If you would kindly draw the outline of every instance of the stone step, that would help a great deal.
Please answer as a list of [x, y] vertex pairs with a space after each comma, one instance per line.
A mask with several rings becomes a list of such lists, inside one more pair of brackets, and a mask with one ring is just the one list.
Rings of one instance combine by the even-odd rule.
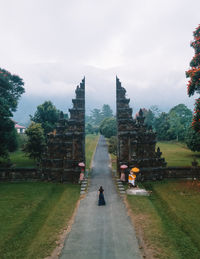
[[123, 184], [118, 183], [118, 186], [122, 186], [123, 188]]
[[120, 194], [126, 194], [126, 192], [124, 191], [120, 191]]
[[85, 191], [81, 191], [80, 193], [81, 195], [87, 193]]
[[127, 194], [132, 195], [145, 196], [149, 196], [150, 195], [149, 192], [144, 189], [140, 189], [130, 188], [132, 189], [128, 189], [127, 192], [126, 190]]

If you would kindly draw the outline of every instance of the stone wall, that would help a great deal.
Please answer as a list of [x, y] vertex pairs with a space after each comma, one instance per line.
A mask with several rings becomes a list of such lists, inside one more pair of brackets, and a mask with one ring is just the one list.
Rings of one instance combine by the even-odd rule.
[[[177, 167], [155, 168], [142, 168], [140, 172], [136, 178], [140, 181], [156, 180], [169, 179], [194, 179], [192, 178], [200, 179], [200, 167], [198, 166], [196, 167]], [[45, 174], [38, 168], [0, 168], [0, 182], [20, 182], [25, 181], [29, 182], [38, 181], [52, 181], [51, 177], [50, 179], [48, 175], [49, 174]], [[126, 173], [127, 177], [128, 175], [128, 170]]]
[[140, 172], [137, 177], [138, 182], [139, 181], [156, 180], [168, 179], [193, 178], [200, 179], [200, 167], [198, 166], [196, 167], [176, 167], [156, 168], [142, 168]]
[[44, 180], [44, 177], [40, 171], [36, 168], [0, 168], [0, 181], [3, 182], [12, 182], [29, 181], [40, 181]]

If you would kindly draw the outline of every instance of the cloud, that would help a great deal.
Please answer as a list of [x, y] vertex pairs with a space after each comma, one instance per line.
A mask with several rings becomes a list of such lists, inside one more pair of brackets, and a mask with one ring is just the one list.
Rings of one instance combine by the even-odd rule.
[[100, 0], [42, 0], [20, 0], [16, 1], [10, 0], [5, 1], [1, 0], [0, 19], [1, 40], [0, 45], [1, 66], [13, 73], [17, 73], [25, 80], [26, 95], [51, 99], [55, 98], [64, 98], [69, 99], [73, 98], [76, 85], [80, 82], [84, 75], [86, 76], [86, 84], [87, 107], [95, 106], [99, 107], [104, 103], [108, 103], [115, 108], [115, 78], [117, 74], [126, 88], [132, 104], [136, 107], [145, 107], [155, 104], [160, 105], [163, 110], [179, 103], [184, 103], [192, 107], [194, 97], [188, 98], [186, 92], [186, 85], [185, 72], [193, 55], [193, 51], [189, 44], [193, 37], [192, 33], [199, 23], [200, 2], [196, 0], [190, 2], [186, 0], [143, 0], [139, 1], [133, 0]]

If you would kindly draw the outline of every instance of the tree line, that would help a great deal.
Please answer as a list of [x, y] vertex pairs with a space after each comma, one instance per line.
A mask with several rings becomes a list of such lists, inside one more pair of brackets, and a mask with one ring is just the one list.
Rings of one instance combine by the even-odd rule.
[[[145, 124], [155, 132], [156, 132], [158, 141], [177, 141], [186, 143], [189, 149], [193, 151], [200, 151], [200, 134], [194, 131], [191, 125], [193, 116], [192, 111], [183, 104], [180, 104], [175, 106], [167, 112], [161, 112], [157, 106], [153, 106], [149, 109], [142, 109], [145, 117]], [[45, 101], [44, 103], [38, 106], [34, 115], [30, 117], [32, 122], [26, 131], [26, 135], [28, 136], [28, 140], [25, 144], [23, 149], [31, 158], [40, 159], [45, 147], [47, 138], [46, 137], [48, 133], [54, 130], [59, 119], [60, 111], [55, 107], [51, 101]], [[116, 154], [116, 145], [117, 141], [116, 138], [117, 132], [116, 119], [111, 108], [108, 104], [104, 104], [100, 110], [96, 108], [91, 111], [90, 115], [86, 115], [86, 121], [85, 130], [86, 134], [96, 134], [100, 133], [109, 139], [109, 152]], [[64, 117], [68, 118], [67, 113]]]
[[152, 128], [156, 132], [158, 141], [174, 141], [183, 142], [193, 151], [200, 151], [200, 134], [195, 131], [192, 126], [193, 112], [183, 104], [179, 104], [170, 109], [168, 113], [165, 112], [161, 112], [157, 106], [152, 106], [149, 110], [143, 109], [145, 118], [145, 122], [147, 126]]
[[[10, 152], [15, 151], [19, 146], [33, 159], [40, 160], [47, 142], [47, 134], [55, 130], [56, 124], [59, 120], [59, 116], [61, 111], [56, 108], [51, 101], [46, 101], [42, 104], [38, 106], [34, 115], [30, 116], [31, 122], [24, 136], [17, 134], [14, 121], [12, 120], [13, 114], [16, 111], [21, 95], [25, 92], [23, 80], [19, 76], [12, 74], [6, 70], [0, 68], [0, 157], [8, 157]], [[185, 142], [192, 151], [200, 151], [200, 133], [198, 129], [198, 124], [200, 120], [198, 117], [200, 112], [199, 107], [197, 110], [197, 106], [200, 102], [198, 99], [194, 113], [183, 104], [179, 104], [175, 106], [168, 112], [161, 112], [157, 106], [153, 106], [148, 109], [143, 109], [145, 120], [145, 124], [156, 132], [158, 141], [178, 141]], [[101, 109], [92, 109], [89, 115], [86, 115], [86, 121], [85, 130], [86, 134], [96, 134], [100, 133], [110, 139], [111, 152], [116, 153], [116, 133], [117, 135], [116, 119], [111, 108], [108, 104], [104, 104]], [[195, 92], [194, 87], [194, 81], [198, 76], [198, 83], [200, 78], [195, 71], [195, 78], [193, 77], [194, 71], [189, 71], [188, 74], [193, 80], [189, 85], [188, 90], [191, 96]], [[198, 36], [200, 32], [200, 27], [199, 26], [197, 32]], [[191, 64], [193, 67], [195, 65], [193, 60]], [[65, 118], [69, 118], [67, 114], [64, 114]], [[199, 62], [200, 63], [195, 57], [195, 62]]]
[[116, 119], [113, 114], [113, 112], [111, 108], [108, 104], [104, 104], [102, 107], [102, 109], [98, 109], [96, 108], [92, 110], [91, 109], [90, 115], [86, 115], [86, 134], [96, 134], [100, 133], [106, 137], [109, 138], [116, 135], [117, 130], [116, 127]]

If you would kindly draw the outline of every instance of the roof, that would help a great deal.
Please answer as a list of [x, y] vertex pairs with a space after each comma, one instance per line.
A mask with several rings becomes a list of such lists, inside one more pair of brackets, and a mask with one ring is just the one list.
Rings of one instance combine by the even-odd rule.
[[15, 128], [18, 129], [26, 129], [26, 127], [16, 124], [15, 123]]

